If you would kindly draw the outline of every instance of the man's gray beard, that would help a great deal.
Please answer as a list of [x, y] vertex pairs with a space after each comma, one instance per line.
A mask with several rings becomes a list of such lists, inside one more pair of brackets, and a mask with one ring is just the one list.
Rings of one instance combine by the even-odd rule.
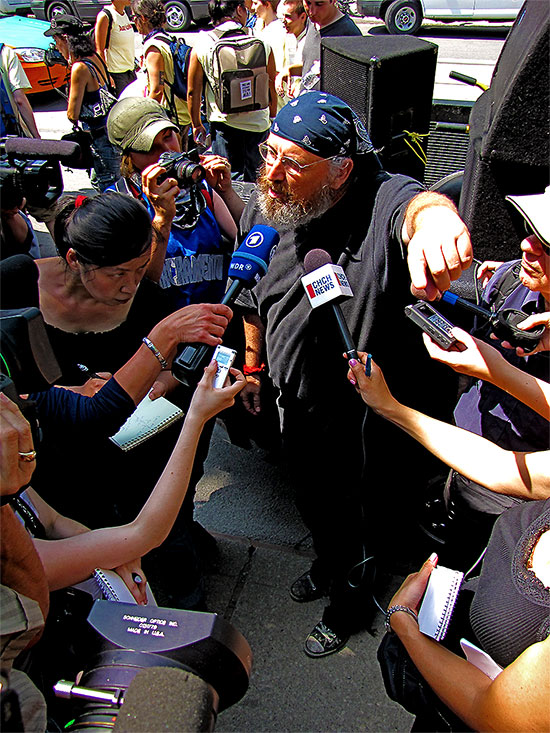
[[269, 196], [267, 180], [260, 174], [258, 182], [258, 203], [261, 214], [271, 225], [281, 229], [293, 229], [305, 224], [321, 216], [334, 204], [338, 193], [327, 185], [322, 187], [320, 191], [316, 192], [314, 200], [307, 200], [291, 198], [284, 203]]

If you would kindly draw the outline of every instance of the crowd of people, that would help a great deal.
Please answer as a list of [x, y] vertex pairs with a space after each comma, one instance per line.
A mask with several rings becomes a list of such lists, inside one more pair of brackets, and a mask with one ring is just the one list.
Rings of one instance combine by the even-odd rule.
[[[276, 430], [302, 519], [311, 534], [315, 555], [311, 568], [292, 583], [289, 596], [299, 604], [326, 597], [325, 609], [304, 640], [303, 652], [315, 660], [341, 651], [356, 632], [369, 627], [374, 616], [372, 564], [403, 551], [418, 534], [419, 510], [430, 482], [450, 469], [437, 501], [444, 516], [437, 539], [441, 564], [464, 572], [486, 551], [476, 583], [460, 591], [461, 607], [447, 642], [435, 641], [419, 631], [418, 613], [437, 555], [406, 579], [389, 604], [379, 658], [388, 692], [416, 716], [414, 731], [549, 729], [550, 581], [549, 361], [550, 341], [550, 191], [506, 197], [528, 228], [515, 261], [478, 266], [479, 303], [494, 313], [511, 307], [525, 314], [519, 328], [546, 327], [532, 352], [497, 339], [486, 322], [453, 331], [455, 345], [444, 351], [403, 315], [413, 296], [435, 302], [476, 261], [468, 230], [451, 199], [404, 175], [386, 173], [361, 121], [347, 103], [318, 89], [320, 37], [361, 33], [331, 0], [251, 0], [210, 0], [211, 30], [201, 30], [188, 59], [188, 97], [173, 104], [174, 60], [164, 33], [165, 13], [160, 0], [133, 0], [130, 13], [143, 37], [147, 86], [135, 86], [126, 0], [116, 0], [98, 16], [93, 36], [73, 16], [55, 16], [48, 32], [71, 67], [67, 117], [90, 132], [97, 194], [62, 196], [48, 218], [57, 255], [40, 258], [23, 201], [14, 201], [2, 219], [1, 309], [38, 308], [60, 372], [55, 385], [33, 385], [22, 399], [0, 392], [0, 440], [2, 512], [2, 641], [8, 653], [2, 655], [2, 675], [19, 694], [26, 730], [46, 730], [45, 707], [13, 659], [47, 624], [49, 594], [87, 579], [96, 567], [116, 570], [139, 605], [147, 603], [147, 580], [164, 606], [197, 610], [208, 608], [202, 574], [217, 542], [193, 517], [194, 489], [203, 472], [216, 414], [230, 407], [246, 430], [266, 414], [277, 416]], [[329, 260], [343, 268], [354, 295], [340, 305], [358, 356], [344, 361], [338, 324], [330, 308], [312, 308], [302, 281], [308, 253], [321, 247]], [[273, 227], [281, 237], [265, 275], [230, 307], [222, 304], [232, 251], [256, 225]], [[214, 388], [215, 362], [207, 366], [196, 388], [179, 383], [170, 371], [180, 343], [224, 344], [237, 347], [238, 357], [223, 388]], [[186, 417], [126, 453], [109, 440], [142, 401], [166, 397], [183, 409]], [[238, 55], [245, 40], [253, 50], [250, 72], [235, 99], [235, 77], [224, 92], [223, 47]], [[453, 641], [462, 635], [475, 640], [503, 670], [492, 678], [463, 657]], [[388, 645], [407, 671], [407, 689], [395, 694]], [[194, 144], [201, 152], [188, 177], [170, 163]], [[41, 441], [24, 416], [31, 402], [39, 419]], [[24, 104], [17, 106], [31, 136], [39, 133]], [[246, 201], [236, 192], [235, 178], [252, 185]]]

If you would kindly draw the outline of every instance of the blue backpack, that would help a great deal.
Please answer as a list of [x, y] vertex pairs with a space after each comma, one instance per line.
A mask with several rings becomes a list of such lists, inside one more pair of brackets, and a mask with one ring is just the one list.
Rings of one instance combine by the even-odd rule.
[[[21, 128], [14, 110], [2, 76], [0, 73], [0, 138], [9, 135], [15, 135], [20, 136], [23, 134]], [[0, 42], [0, 55], [2, 52], [4, 44]]]
[[165, 80], [165, 84], [170, 88], [171, 95], [170, 106], [175, 109], [174, 104], [174, 96], [186, 101], [187, 100], [188, 82], [188, 72], [191, 47], [187, 45], [184, 41], [173, 36], [168, 36], [160, 32], [155, 34], [154, 38], [168, 45], [172, 55], [174, 70], [174, 82], [171, 84]]

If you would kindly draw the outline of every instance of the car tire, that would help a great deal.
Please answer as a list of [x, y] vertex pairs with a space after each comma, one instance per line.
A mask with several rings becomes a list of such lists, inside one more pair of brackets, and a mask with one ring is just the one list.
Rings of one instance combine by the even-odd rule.
[[167, 21], [166, 28], [172, 32], [182, 32], [188, 29], [193, 19], [190, 9], [186, 4], [177, 0], [168, 0], [165, 4], [165, 9]]
[[66, 14], [73, 14], [71, 7], [67, 3], [62, 0], [55, 0], [47, 6], [45, 15], [46, 15], [47, 20], [51, 22], [52, 18], [57, 15]]
[[410, 35], [414, 34], [420, 29], [423, 18], [421, 7], [415, 0], [394, 0], [388, 7], [386, 11], [384, 20], [387, 28], [390, 34], [405, 35]]

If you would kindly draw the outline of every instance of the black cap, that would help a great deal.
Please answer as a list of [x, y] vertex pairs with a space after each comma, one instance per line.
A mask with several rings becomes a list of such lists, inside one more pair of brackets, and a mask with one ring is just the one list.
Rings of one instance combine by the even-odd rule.
[[55, 15], [51, 20], [51, 25], [49, 29], [44, 32], [44, 36], [65, 35], [79, 35], [85, 32], [85, 24], [78, 18], [68, 14]]

